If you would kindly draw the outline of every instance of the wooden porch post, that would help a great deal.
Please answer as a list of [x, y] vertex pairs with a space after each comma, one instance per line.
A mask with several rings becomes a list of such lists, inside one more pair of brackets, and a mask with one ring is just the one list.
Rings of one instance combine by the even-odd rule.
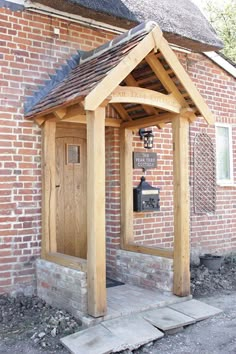
[[100, 107], [93, 111], [86, 111], [87, 123], [87, 207], [87, 228], [88, 250], [87, 258], [88, 272], [88, 312], [91, 316], [98, 317], [105, 315], [107, 310], [106, 299], [106, 250], [105, 219], [105, 108]]
[[55, 172], [55, 145], [56, 123], [55, 121], [45, 121], [42, 132], [42, 141], [43, 145], [42, 154], [42, 167], [43, 171], [42, 186], [43, 193], [42, 202], [42, 248], [41, 252], [42, 258], [46, 258], [46, 254], [49, 252], [57, 252], [56, 239], [56, 207]]
[[189, 243], [190, 245], [189, 222], [190, 215], [189, 196], [189, 143], [188, 139], [189, 133], [189, 120], [180, 115], [179, 115], [175, 117], [174, 116], [172, 125], [173, 129], [173, 152], [174, 186], [174, 282], [173, 286], [174, 294], [181, 296], [186, 296], [190, 294], [190, 250]]

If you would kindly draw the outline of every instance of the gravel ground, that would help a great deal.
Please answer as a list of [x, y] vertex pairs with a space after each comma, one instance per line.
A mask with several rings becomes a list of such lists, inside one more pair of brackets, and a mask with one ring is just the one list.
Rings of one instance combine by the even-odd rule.
[[[182, 332], [170, 336], [166, 336], [162, 339], [154, 343], [150, 343], [132, 353], [136, 354], [149, 353], [149, 354], [160, 353], [171, 354], [176, 353], [217, 354], [236, 353], [236, 257], [231, 257], [226, 259], [221, 268], [217, 271], [210, 271], [203, 266], [193, 266], [191, 270], [191, 282], [192, 292], [195, 298], [201, 298], [201, 300], [214, 306], [221, 308], [224, 312], [218, 316], [185, 328]], [[28, 297], [21, 295], [16, 297], [0, 296], [0, 354], [16, 354], [20, 353], [29, 354], [51, 353], [66, 354], [70, 353], [61, 346], [59, 339], [66, 335], [77, 331], [81, 329], [81, 324], [69, 314], [64, 311], [53, 308], [37, 297]], [[123, 354], [127, 354], [132, 352], [125, 351]]]
[[227, 354], [236, 354], [236, 291], [229, 292], [222, 292], [220, 296], [218, 294], [200, 299], [210, 305], [221, 308], [224, 312], [207, 320], [201, 321], [196, 324], [188, 326], [178, 334], [166, 336], [152, 345], [146, 346], [136, 351], [135, 354], [163, 354], [161, 353], [170, 354]]
[[200, 297], [212, 295], [226, 291], [236, 290], [236, 257], [226, 257], [221, 267], [218, 271], [212, 271], [202, 265], [203, 266], [191, 266], [191, 290], [192, 294], [195, 298]]
[[67, 353], [59, 342], [59, 338], [68, 334], [73, 333], [81, 328], [81, 323], [66, 312], [59, 310], [48, 305], [36, 296], [33, 297], [20, 295], [16, 297], [0, 296], [0, 354], [9, 353], [13, 354], [18, 353], [30, 353], [34, 354], [42, 352], [55, 353]]

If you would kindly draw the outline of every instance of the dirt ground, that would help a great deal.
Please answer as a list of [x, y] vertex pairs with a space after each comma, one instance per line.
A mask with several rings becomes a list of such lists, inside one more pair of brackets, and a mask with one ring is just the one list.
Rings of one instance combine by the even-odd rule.
[[158, 353], [173, 354], [177, 354], [181, 353], [188, 354], [223, 354], [236, 353], [236, 291], [226, 292], [227, 293], [216, 294], [209, 297], [202, 298], [201, 300], [213, 306], [215, 306], [223, 310], [224, 312], [212, 318], [187, 327], [184, 330], [177, 334], [163, 337], [161, 340], [157, 341], [151, 346], [144, 347], [135, 352], [139, 354], [143, 353], [154, 354]]
[[[162, 339], [144, 346], [133, 352], [135, 354], [149, 353], [147, 354], [162, 353], [170, 354], [177, 353], [216, 354], [236, 353], [236, 261], [235, 257], [227, 258], [219, 271], [210, 271], [203, 266], [199, 267], [195, 266], [191, 268], [191, 285], [194, 298], [199, 298], [203, 301], [217, 307], [221, 308], [224, 312], [212, 318], [187, 327], [182, 331], [174, 335], [166, 336]], [[63, 354], [70, 353], [60, 345], [59, 339], [64, 336], [80, 329], [80, 323], [67, 313], [46, 305], [43, 301], [36, 297], [31, 297], [19, 296], [15, 298], [0, 296], [0, 354], [16, 354], [20, 353], [29, 354], [48, 354], [52, 353]], [[125, 351], [123, 354], [132, 353], [129, 351]]]

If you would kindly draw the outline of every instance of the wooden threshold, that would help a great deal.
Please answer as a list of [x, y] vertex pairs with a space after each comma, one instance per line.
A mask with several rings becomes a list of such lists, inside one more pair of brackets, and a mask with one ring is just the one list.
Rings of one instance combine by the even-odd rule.
[[50, 253], [46, 253], [44, 258], [43, 256], [43, 260], [44, 259], [51, 262], [70, 268], [84, 272], [87, 272], [87, 260], [80, 258], [64, 254], [56, 252], [52, 252]]
[[174, 254], [173, 250], [167, 249], [157, 248], [134, 244], [135, 243], [131, 244], [124, 244], [122, 248], [124, 250], [125, 250], [138, 253], [147, 254], [161, 257], [166, 258], [172, 259], [174, 258]]

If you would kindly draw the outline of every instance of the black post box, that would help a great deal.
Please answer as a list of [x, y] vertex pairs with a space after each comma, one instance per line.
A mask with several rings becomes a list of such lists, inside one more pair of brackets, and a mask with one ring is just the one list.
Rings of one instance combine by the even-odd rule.
[[160, 200], [159, 196], [160, 192], [160, 188], [156, 188], [151, 186], [150, 184], [145, 181], [145, 177], [141, 177], [141, 181], [139, 185], [135, 188], [133, 190], [133, 207], [134, 211], [138, 212], [147, 211], [158, 211], [160, 210], [160, 206], [159, 202]]

